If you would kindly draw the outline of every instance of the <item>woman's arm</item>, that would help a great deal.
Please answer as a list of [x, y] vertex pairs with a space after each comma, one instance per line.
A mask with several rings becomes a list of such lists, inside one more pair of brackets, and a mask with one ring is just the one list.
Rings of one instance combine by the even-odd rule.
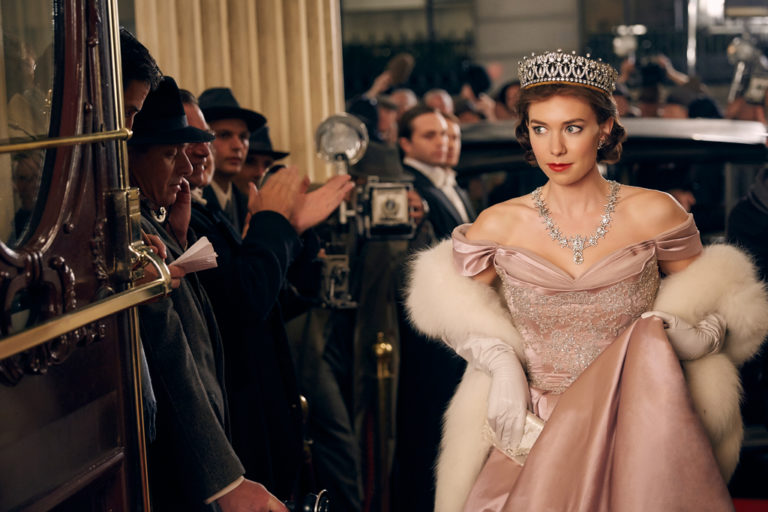
[[[630, 214], [632, 218], [632, 225], [637, 226], [644, 232], [644, 239], [655, 239], [659, 235], [679, 226], [688, 220], [688, 214], [676, 199], [668, 193], [647, 189], [637, 189], [637, 193], [631, 197]], [[669, 260], [659, 261], [659, 265], [664, 274], [668, 275], [686, 269], [699, 255], [679, 260]]]
[[[479, 215], [476, 220], [468, 229], [466, 233], [467, 240], [485, 240], [494, 242], [503, 245], [509, 243], [507, 238], [518, 223], [515, 216], [516, 208], [511, 201], [492, 206], [482, 211]], [[481, 272], [472, 277], [475, 280], [489, 285], [493, 284], [498, 277], [494, 267], [490, 266]]]

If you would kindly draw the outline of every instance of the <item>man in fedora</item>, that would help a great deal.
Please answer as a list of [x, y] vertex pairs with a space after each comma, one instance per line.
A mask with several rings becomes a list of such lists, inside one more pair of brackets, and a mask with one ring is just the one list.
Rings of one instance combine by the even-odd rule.
[[[303, 459], [302, 421], [297, 380], [285, 331], [279, 298], [288, 281], [289, 272], [306, 268], [320, 250], [316, 237], [305, 234], [306, 229], [329, 215], [338, 205], [351, 185], [348, 176], [335, 177], [312, 194], [305, 194], [303, 181], [295, 167], [288, 167], [279, 173], [258, 191], [252, 181], [247, 189], [251, 198], [245, 230], [236, 229], [208, 194], [192, 203], [191, 224], [198, 235], [207, 237], [218, 254], [218, 267], [200, 272], [200, 279], [212, 301], [217, 321], [221, 331], [226, 361], [225, 369], [234, 448], [245, 468], [246, 476], [265, 484], [282, 500], [300, 494], [300, 476]], [[185, 92], [181, 97], [191, 125], [207, 130], [206, 118], [194, 96]], [[210, 154], [205, 144], [189, 144], [187, 153], [196, 173], [201, 173]], [[228, 115], [240, 115], [239, 111], [230, 111]], [[226, 119], [211, 122], [212, 127]], [[220, 111], [214, 110], [214, 115], [225, 115]], [[232, 194], [242, 194], [233, 187]]]
[[[195, 274], [187, 274], [167, 298], [139, 306], [140, 330], [157, 399], [156, 438], [149, 444], [148, 459], [153, 510], [214, 510], [214, 501], [223, 512], [237, 511], [286, 512], [287, 508], [260, 484], [243, 478], [244, 469], [229, 440], [228, 412], [223, 377], [224, 362], [220, 336], [207, 295]], [[188, 125], [177, 87], [172, 77], [164, 77], [155, 91], [149, 94], [134, 122], [134, 134], [129, 143], [129, 168], [132, 183], [140, 189], [141, 198], [142, 230], [161, 238], [167, 248], [167, 260], [172, 264], [197, 237], [189, 228], [190, 194], [187, 179], [193, 170], [184, 150], [186, 144], [204, 143], [213, 139], [209, 133]]]
[[266, 121], [262, 115], [252, 110], [241, 108], [230, 88], [219, 87], [207, 89], [198, 98], [200, 108], [216, 137], [212, 145], [215, 170], [211, 185], [204, 190], [204, 197], [210, 204], [210, 208], [218, 208], [223, 211], [237, 231], [242, 231], [247, 213], [248, 196], [241, 193], [232, 186], [233, 178], [241, 171], [248, 152], [250, 135], [265, 125]]
[[247, 195], [249, 192], [249, 183], [253, 183], [258, 186], [269, 169], [278, 161], [288, 156], [290, 152], [274, 150], [269, 134], [269, 127], [266, 125], [251, 134], [247, 156], [241, 171], [234, 178], [234, 182], [240, 191]]

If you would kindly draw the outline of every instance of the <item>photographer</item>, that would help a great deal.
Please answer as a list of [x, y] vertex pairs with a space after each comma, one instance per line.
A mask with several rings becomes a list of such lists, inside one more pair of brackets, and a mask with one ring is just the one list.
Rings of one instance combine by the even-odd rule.
[[[288, 325], [293, 338], [302, 391], [315, 406], [310, 408], [309, 427], [313, 443], [313, 455], [320, 485], [328, 488], [333, 500], [334, 511], [360, 511], [364, 500], [384, 503], [388, 496], [389, 458], [381, 453], [391, 445], [394, 408], [391, 397], [395, 396], [397, 357], [399, 349], [399, 328], [396, 302], [402, 263], [408, 252], [409, 240], [414, 228], [423, 218], [423, 202], [411, 189], [411, 181], [402, 171], [397, 150], [384, 143], [371, 140], [363, 158], [349, 169], [358, 187], [347, 200], [360, 209], [343, 223], [334, 215], [316, 230], [324, 243], [324, 280], [322, 306], [313, 308], [306, 317]], [[379, 379], [375, 349], [380, 342], [391, 344], [393, 351], [388, 367], [389, 377]], [[401, 224], [376, 224], [394, 204], [405, 207]], [[369, 110], [366, 124], [376, 124], [376, 117]], [[363, 482], [370, 482], [377, 486], [363, 489]], [[380, 391], [391, 398], [380, 399]]]

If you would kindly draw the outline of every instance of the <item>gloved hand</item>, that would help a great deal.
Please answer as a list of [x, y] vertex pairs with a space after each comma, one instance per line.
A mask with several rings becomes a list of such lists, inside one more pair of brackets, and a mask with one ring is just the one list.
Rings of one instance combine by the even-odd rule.
[[530, 394], [527, 379], [521, 363], [511, 346], [497, 338], [470, 336], [460, 341], [446, 340], [449, 345], [470, 364], [490, 374], [492, 379], [488, 400], [487, 416], [489, 424], [503, 447], [517, 448], [523, 435], [527, 411], [531, 404]]
[[718, 351], [724, 341], [726, 326], [726, 322], [722, 315], [714, 313], [708, 315], [696, 325], [692, 325], [675, 315], [657, 311], [651, 311], [642, 313], [641, 318], [647, 318], [651, 316], [655, 316], [663, 320], [665, 324], [665, 330], [672, 346], [680, 360], [693, 360]]

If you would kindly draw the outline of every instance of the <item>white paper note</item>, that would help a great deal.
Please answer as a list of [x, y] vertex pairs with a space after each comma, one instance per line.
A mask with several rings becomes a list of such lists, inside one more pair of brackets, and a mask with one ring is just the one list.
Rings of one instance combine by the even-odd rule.
[[217, 256], [212, 245], [205, 236], [199, 239], [178, 258], [172, 264], [183, 269], [187, 273], [195, 272], [211, 268], [217, 267]]

